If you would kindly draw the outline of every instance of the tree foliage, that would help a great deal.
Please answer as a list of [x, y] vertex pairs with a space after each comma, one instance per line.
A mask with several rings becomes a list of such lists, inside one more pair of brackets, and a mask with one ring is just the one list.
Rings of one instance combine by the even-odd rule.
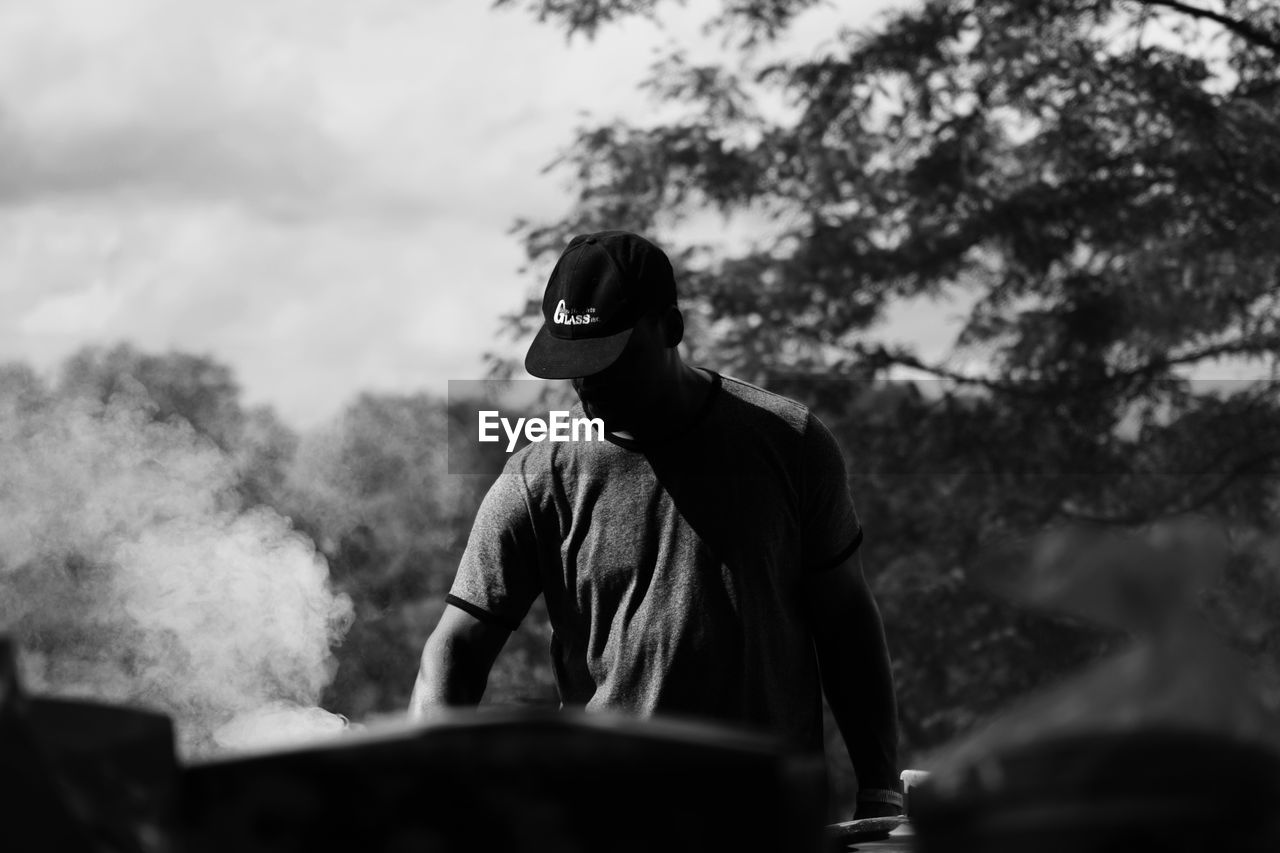
[[[1082, 364], [1116, 386], [1156, 381], [1175, 367], [1226, 353], [1264, 355], [1275, 349], [1277, 249], [1272, 239], [1280, 212], [1280, 151], [1264, 142], [1279, 130], [1280, 81], [1275, 44], [1280, 14], [1271, 3], [1225, 3], [1240, 25], [1227, 29], [1176, 4], [1071, 0], [1035, 3], [934, 1], [892, 15], [872, 32], [845, 31], [819, 56], [764, 65], [693, 66], [676, 54], [657, 64], [649, 85], [664, 102], [688, 105], [684, 118], [648, 127], [621, 123], [582, 129], [563, 160], [573, 177], [578, 204], [563, 221], [524, 230], [532, 257], [556, 254], [572, 232], [611, 223], [668, 233], [677, 252], [681, 219], [706, 207], [766, 212], [772, 227], [756, 249], [684, 269], [684, 292], [734, 327], [715, 339], [718, 356], [751, 375], [801, 367], [857, 377], [899, 363], [919, 367], [908, 353], [865, 346], [858, 337], [894, 299], [961, 291], [977, 298], [960, 341], [985, 355], [999, 380], [1081, 381]], [[633, 5], [606, 3], [541, 3], [539, 11], [587, 33]], [[728, 3], [727, 21], [788, 19], [808, 3]], [[765, 93], [782, 96], [786, 110], [764, 110]], [[568, 10], [594, 15], [586, 23]]]
[[[1280, 406], [1275, 382], [1280, 341], [1280, 22], [1280, 6], [1265, 0], [931, 0], [896, 9], [864, 28], [842, 27], [815, 50], [788, 51], [790, 26], [816, 4], [799, 0], [725, 0], [709, 26], [724, 38], [723, 61], [698, 64], [677, 48], [655, 65], [646, 85], [662, 108], [649, 123], [618, 121], [581, 127], [556, 164], [574, 192], [574, 205], [560, 221], [517, 224], [533, 266], [546, 266], [574, 233], [619, 226], [656, 235], [677, 264], [683, 302], [695, 319], [691, 357], [815, 404], [849, 450], [854, 493], [868, 533], [863, 557], [880, 593], [898, 670], [908, 748], [935, 747], [1013, 697], [1111, 647], [1113, 638], [1013, 608], [975, 583], [994, 548], [1065, 522], [1132, 528], [1196, 512], [1219, 520], [1243, 543], [1274, 528], [1280, 460]], [[872, 332], [890, 308], [932, 298], [967, 307], [950, 354], [930, 361], [916, 347], [879, 343]], [[1244, 601], [1275, 598], [1277, 567], [1241, 544], [1213, 611], [1234, 633]], [[660, 3], [532, 1], [520, 5], [576, 34], [590, 35], [630, 14], [661, 15]], [[1216, 385], [1191, 380], [1228, 357], [1252, 366], [1260, 380]], [[710, 211], [750, 237], [720, 245], [686, 238]], [[510, 319], [512, 334], [527, 335], [542, 321], [535, 302]], [[1271, 672], [1280, 660], [1273, 645], [1236, 638]], [[893, 383], [904, 372], [936, 382]]]
[[186, 421], [225, 449], [238, 442], [245, 424], [245, 415], [239, 399], [240, 389], [228, 367], [207, 356], [176, 352], [161, 355], [145, 353], [126, 343], [108, 347], [87, 347], [74, 353], [63, 363], [58, 390], [64, 396], [84, 396], [104, 403], [117, 394], [131, 395], [150, 408], [155, 419], [160, 420], [176, 417]]

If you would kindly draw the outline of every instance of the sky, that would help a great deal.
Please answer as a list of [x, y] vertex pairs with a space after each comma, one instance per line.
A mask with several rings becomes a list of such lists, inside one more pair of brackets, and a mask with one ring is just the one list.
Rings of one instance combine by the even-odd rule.
[[[499, 316], [518, 309], [544, 283], [520, 271], [524, 256], [511, 228], [516, 219], [550, 220], [567, 211], [571, 197], [562, 174], [543, 171], [584, 121], [643, 117], [656, 108], [636, 86], [661, 48], [678, 43], [697, 54], [715, 49], [697, 35], [712, 3], [667, 4], [661, 27], [638, 19], [574, 41], [520, 9], [496, 10], [472, 0], [0, 0], [0, 361], [24, 361], [50, 376], [63, 358], [83, 346], [128, 341], [148, 352], [178, 350], [211, 356], [233, 368], [248, 404], [270, 404], [292, 425], [305, 428], [327, 420], [360, 391], [445, 393], [447, 380], [481, 378], [487, 349], [518, 355], [527, 342], [499, 339]], [[870, 20], [877, 9], [902, 0], [857, 3], [854, 17], [830, 4], [801, 20], [796, 42], [817, 44], [831, 35], [831, 21]], [[905, 307], [891, 322], [899, 338], [936, 341], [949, 319], [933, 307]]]

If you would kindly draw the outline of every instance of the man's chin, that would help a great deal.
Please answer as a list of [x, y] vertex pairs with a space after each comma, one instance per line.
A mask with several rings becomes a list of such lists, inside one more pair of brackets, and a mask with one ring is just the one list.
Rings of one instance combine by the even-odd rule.
[[599, 418], [609, 431], [626, 430], [631, 419], [624, 413], [599, 403], [582, 400], [584, 412], [589, 418]]

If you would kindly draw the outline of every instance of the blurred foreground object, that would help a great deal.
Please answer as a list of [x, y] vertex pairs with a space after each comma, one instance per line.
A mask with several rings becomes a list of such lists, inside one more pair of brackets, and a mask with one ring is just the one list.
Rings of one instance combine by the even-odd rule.
[[288, 751], [211, 760], [192, 765], [185, 773], [183, 818], [192, 852], [326, 849], [448, 851], [691, 851], [731, 850], [819, 851], [823, 804], [820, 760], [783, 753], [773, 741], [692, 723], [631, 719], [582, 712], [461, 711], [423, 725], [395, 724], [346, 736], [342, 740]]
[[164, 715], [84, 701], [27, 697], [19, 690], [14, 650], [7, 638], [0, 636], [0, 815], [5, 851], [94, 851], [98, 853], [159, 853], [174, 850], [174, 824], [178, 775], [173, 727]]
[[912, 798], [912, 817], [920, 851], [1038, 851], [1205, 850], [1280, 851], [1280, 739], [1275, 721], [1251, 689], [1245, 665], [1209, 629], [1195, 609], [1195, 594], [1215, 578], [1227, 553], [1223, 538], [1207, 524], [1190, 523], [1134, 533], [1090, 530], [1062, 531], [1042, 538], [1026, 563], [990, 566], [986, 578], [993, 587], [1024, 604], [1063, 611], [1132, 634], [1133, 642], [1123, 652], [1036, 696], [953, 748]]
[[1135, 728], [1132, 732], [1112, 731], [1054, 735], [1037, 742], [997, 748], [978, 762], [949, 769], [946, 779], [920, 787], [913, 795], [911, 817], [920, 853], [977, 853], [1127, 851], [1269, 853], [1280, 850], [1280, 757], [1259, 744], [1188, 728]]
[[440, 853], [483, 851], [707, 851], [724, 849], [814, 853], [821, 849], [825, 802], [822, 757], [791, 753], [770, 739], [705, 724], [673, 720], [644, 720], [578, 712], [499, 710], [459, 711], [418, 726], [396, 719], [308, 743], [179, 764], [171, 722], [165, 715], [84, 701], [26, 697], [19, 688], [14, 647], [0, 635], [0, 850], [110, 853], [341, 850]]

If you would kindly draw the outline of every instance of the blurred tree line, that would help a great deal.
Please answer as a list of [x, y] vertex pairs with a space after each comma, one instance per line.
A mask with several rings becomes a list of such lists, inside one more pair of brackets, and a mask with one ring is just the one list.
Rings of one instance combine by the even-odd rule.
[[[236, 462], [236, 499], [244, 509], [265, 504], [291, 519], [296, 528], [310, 537], [328, 562], [333, 586], [352, 598], [356, 617], [336, 655], [339, 668], [321, 703], [326, 709], [357, 720], [406, 709], [423, 643], [439, 617], [476, 509], [494, 476], [448, 473], [448, 402], [425, 395], [358, 395], [329, 423], [301, 434], [283, 422], [269, 406], [245, 407], [232, 370], [209, 356], [178, 352], [152, 354], [125, 343], [109, 347], [86, 347], [67, 358], [50, 384], [23, 363], [0, 365], [0, 411], [18, 416], [52, 400], [81, 398], [103, 403], [120, 396], [141, 406], [158, 422], [181, 418]], [[498, 663], [486, 701], [552, 705], [557, 702], [545, 648], [550, 640], [544, 612], [539, 607]], [[453, 454], [466, 453], [470, 443], [454, 441]], [[459, 469], [484, 470], [455, 458]], [[454, 427], [473, 432], [474, 423]]]
[[[887, 14], [868, 30], [838, 29], [818, 49], [787, 57], [788, 30], [815, 0], [738, 0], [722, 3], [710, 29], [725, 39], [716, 62], [693, 62], [679, 51], [656, 62], [648, 87], [661, 107], [652, 123], [584, 126], [555, 166], [566, 175], [577, 202], [561, 221], [520, 224], [535, 289], [571, 234], [615, 226], [650, 233], [673, 255], [690, 324], [690, 359], [810, 403], [845, 445], [854, 496], [867, 534], [862, 557], [882, 607], [894, 658], [907, 762], [969, 730], [1005, 704], [1114, 648], [1117, 638], [1066, 618], [1016, 607], [989, 591], [987, 580], [1016, 569], [1032, 536], [1058, 524], [1137, 529], [1194, 514], [1228, 533], [1231, 554], [1203, 610], [1253, 665], [1267, 703], [1280, 707], [1280, 568], [1276, 559], [1280, 426], [1276, 368], [1280, 326], [1280, 8], [1265, 0], [985, 0], [932, 0]], [[356, 719], [405, 707], [423, 640], [434, 625], [488, 479], [448, 474], [448, 403], [422, 395], [361, 395], [326, 427], [298, 435], [267, 408], [245, 409], [230, 370], [205, 356], [146, 354], [126, 345], [77, 352], [50, 390], [21, 365], [0, 371], [0, 394], [113, 394], [126, 384], [144, 387], [159, 418], [181, 416], [239, 460], [243, 502], [271, 504], [313, 537], [358, 611], [324, 705]], [[930, 362], [910, 347], [879, 344], [867, 332], [895, 304], [946, 297], [970, 307], [950, 356]], [[485, 702], [553, 703], [545, 612], [536, 609], [502, 655]], [[502, 0], [587, 37], [631, 15], [659, 15], [658, 0]], [[1193, 382], [1188, 374], [1226, 355], [1255, 365], [1258, 381]], [[527, 337], [541, 320], [536, 297], [508, 320], [513, 334]], [[751, 240], [698, 243], [710, 220]]]

